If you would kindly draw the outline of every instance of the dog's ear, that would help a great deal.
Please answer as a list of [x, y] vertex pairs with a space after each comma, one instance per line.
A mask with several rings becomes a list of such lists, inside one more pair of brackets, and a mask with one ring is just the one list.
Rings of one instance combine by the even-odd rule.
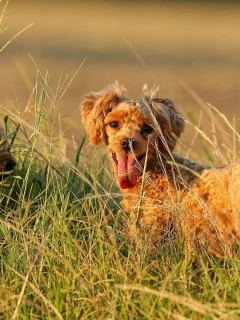
[[143, 87], [143, 98], [146, 103], [148, 107], [154, 122], [155, 122], [156, 128], [159, 134], [159, 148], [163, 154], [167, 154], [173, 151], [174, 147], [175, 147], [177, 138], [180, 136], [184, 129], [184, 120], [183, 118], [176, 109], [174, 103], [169, 99], [162, 99], [158, 98], [159, 87], [154, 87], [150, 90], [148, 90], [148, 86], [145, 84]]
[[[169, 99], [160, 99], [156, 98], [151, 101], [152, 110], [157, 122], [158, 126], [160, 139], [160, 143], [164, 146], [164, 143], [167, 143], [170, 152], [172, 152], [176, 144], [176, 140], [181, 134], [184, 130], [184, 119], [176, 109], [174, 103]], [[165, 141], [162, 140], [165, 139]], [[163, 148], [166, 149], [168, 148]]]
[[90, 93], [85, 96], [85, 100], [81, 103], [80, 107], [82, 116], [83, 123], [89, 136], [91, 143], [96, 145], [100, 143], [102, 139], [106, 141], [104, 124], [104, 120], [107, 114], [119, 103], [121, 99], [124, 99], [126, 90], [123, 86], [120, 85], [116, 82], [105, 89], [98, 93]]

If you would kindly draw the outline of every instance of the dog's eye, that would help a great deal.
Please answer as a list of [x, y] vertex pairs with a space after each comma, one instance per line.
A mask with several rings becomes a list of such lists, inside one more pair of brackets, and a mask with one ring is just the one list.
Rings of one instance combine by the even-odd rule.
[[152, 133], [153, 129], [152, 127], [148, 125], [144, 125], [141, 130], [142, 134], [148, 134]]
[[110, 127], [114, 128], [118, 128], [119, 126], [119, 122], [117, 121], [113, 121], [109, 123]]

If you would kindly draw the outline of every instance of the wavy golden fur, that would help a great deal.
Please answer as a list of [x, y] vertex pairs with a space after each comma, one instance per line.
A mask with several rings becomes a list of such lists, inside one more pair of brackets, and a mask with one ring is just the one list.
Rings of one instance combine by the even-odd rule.
[[130, 236], [136, 239], [144, 229], [148, 246], [152, 248], [157, 248], [163, 238], [170, 233], [176, 236], [180, 232], [184, 236], [188, 248], [195, 249], [204, 247], [207, 251], [217, 257], [228, 256], [232, 254], [236, 243], [240, 243], [240, 164], [238, 163], [222, 168], [214, 168], [191, 162], [174, 153], [173, 152], [177, 139], [184, 130], [184, 119], [178, 112], [171, 100], [158, 98], [158, 88], [148, 89], [146, 84], [143, 88], [143, 96], [139, 99], [127, 99], [126, 94], [126, 89], [117, 83], [115, 83], [98, 93], [91, 93], [87, 95], [81, 105], [82, 118], [92, 144], [99, 144], [102, 140], [107, 146], [108, 150], [112, 157], [115, 176], [123, 197], [122, 205], [128, 216], [126, 222]]

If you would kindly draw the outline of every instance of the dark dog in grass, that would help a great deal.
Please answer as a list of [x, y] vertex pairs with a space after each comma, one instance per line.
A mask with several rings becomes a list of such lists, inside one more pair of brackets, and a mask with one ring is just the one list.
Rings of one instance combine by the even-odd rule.
[[13, 158], [13, 157], [9, 151], [7, 146], [6, 141], [4, 138], [4, 131], [1, 127], [0, 130], [0, 181], [1, 181], [11, 173], [14, 168], [16, 164], [16, 163]]

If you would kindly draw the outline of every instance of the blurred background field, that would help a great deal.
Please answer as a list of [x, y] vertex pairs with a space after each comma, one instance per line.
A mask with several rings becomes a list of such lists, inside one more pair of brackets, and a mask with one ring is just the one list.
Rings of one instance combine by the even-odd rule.
[[[162, 96], [172, 98], [186, 117], [197, 123], [201, 120], [203, 130], [212, 128], [212, 122], [208, 116], [207, 101], [226, 115], [232, 124], [234, 116], [234, 126], [238, 128], [239, 120], [240, 92], [239, 88], [240, 70], [240, 7], [237, 1], [117, 1], [37, 1], [11, 0], [8, 6], [7, 30], [0, 39], [2, 45], [24, 27], [33, 22], [33, 26], [12, 42], [0, 55], [1, 74], [0, 81], [0, 103], [12, 110], [25, 110], [36, 81], [36, 71], [38, 67], [44, 76], [48, 69], [50, 77], [50, 87], [55, 91], [62, 73], [70, 79], [80, 65], [84, 62], [60, 103], [60, 110], [67, 136], [75, 136], [77, 140], [82, 134], [82, 126], [78, 108], [84, 94], [90, 91], [98, 91], [116, 79], [127, 87], [129, 96], [138, 97], [141, 93], [141, 88], [144, 83], [160, 85]], [[189, 147], [195, 131], [188, 124], [182, 139]], [[31, 117], [30, 112], [23, 117]]]

